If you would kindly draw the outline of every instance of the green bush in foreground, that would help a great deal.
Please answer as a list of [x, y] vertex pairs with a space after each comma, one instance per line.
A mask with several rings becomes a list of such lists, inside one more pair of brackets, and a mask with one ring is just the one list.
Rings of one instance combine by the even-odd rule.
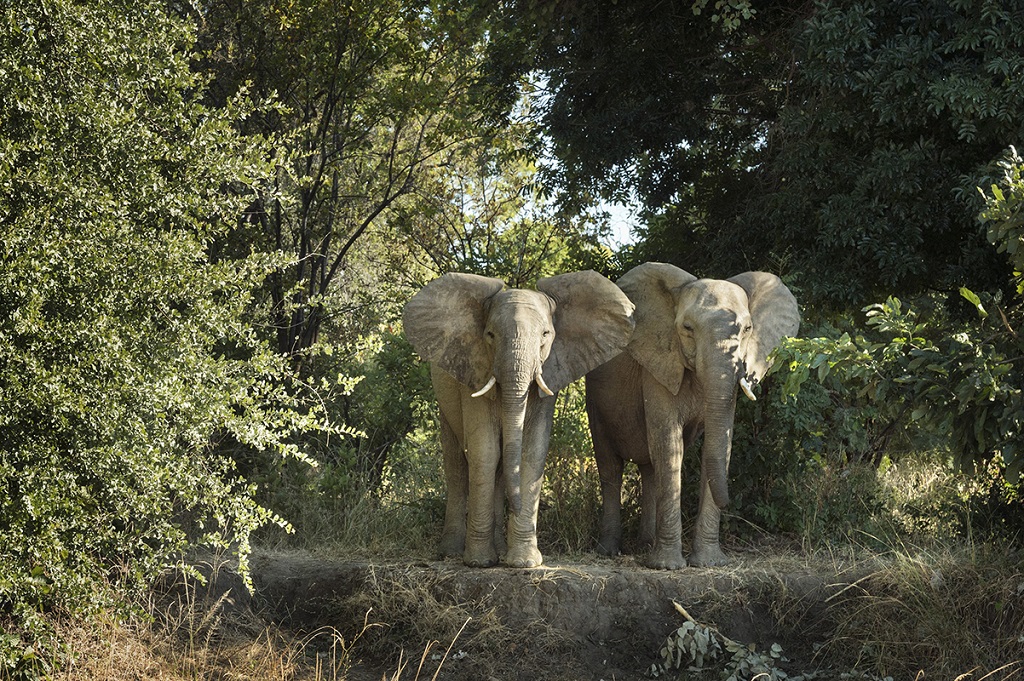
[[252, 448], [287, 450], [282, 440], [303, 424], [281, 386], [287, 368], [267, 350], [250, 323], [254, 289], [276, 263], [267, 254], [217, 261], [209, 256], [212, 241], [227, 234], [249, 199], [252, 185], [266, 174], [264, 148], [239, 138], [231, 125], [242, 113], [235, 104], [217, 111], [200, 104], [204, 81], [190, 72], [188, 51], [195, 39], [190, 25], [167, 14], [162, 3], [37, 1], [19, 2], [0, 11], [0, 229], [0, 625], [0, 677], [44, 674], [61, 660], [48, 634], [46, 613], [84, 614], [109, 605], [113, 591], [142, 588], [191, 544], [234, 546], [244, 559], [251, 530], [275, 518], [253, 501], [253, 490], [216, 449], [225, 438]]

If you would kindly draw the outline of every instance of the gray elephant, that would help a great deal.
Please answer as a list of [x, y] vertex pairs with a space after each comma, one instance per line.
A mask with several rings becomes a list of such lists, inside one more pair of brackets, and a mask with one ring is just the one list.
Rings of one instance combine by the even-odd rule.
[[641, 474], [641, 542], [652, 546], [647, 564], [654, 568], [677, 569], [686, 565], [681, 548], [681, 466], [684, 451], [704, 432], [699, 503], [689, 564], [702, 566], [720, 564], [727, 560], [719, 545], [721, 509], [729, 503], [727, 479], [738, 386], [753, 400], [752, 388], [768, 370], [766, 359], [782, 338], [797, 333], [800, 315], [795, 298], [776, 275], [750, 271], [727, 280], [699, 279], [673, 265], [649, 262], [628, 272], [616, 282], [636, 306], [634, 333], [626, 351], [587, 375], [587, 407], [600, 477], [603, 508], [599, 552], [612, 556], [619, 552], [621, 539], [620, 498], [624, 460], [636, 462]]
[[406, 303], [403, 320], [406, 334], [421, 358], [432, 363], [431, 374], [439, 409], [447, 498], [441, 553], [447, 556], [461, 555], [468, 566], [494, 566], [504, 545], [502, 488], [510, 506], [505, 564], [515, 567], [536, 567], [544, 561], [536, 543], [537, 513], [557, 391], [624, 350], [633, 330], [633, 305], [615, 284], [592, 270], [540, 279], [536, 291], [504, 288], [502, 280], [467, 274], [449, 273], [429, 283]]

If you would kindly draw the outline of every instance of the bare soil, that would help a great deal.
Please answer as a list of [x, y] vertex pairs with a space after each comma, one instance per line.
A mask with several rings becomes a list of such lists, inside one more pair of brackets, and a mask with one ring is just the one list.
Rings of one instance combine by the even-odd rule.
[[[325, 629], [341, 633], [352, 652], [352, 665], [344, 676], [350, 680], [436, 679], [497, 681], [642, 680], [667, 637], [685, 621], [672, 602], [680, 603], [695, 619], [740, 642], [756, 645], [760, 651], [781, 643], [789, 661], [782, 666], [790, 672], [811, 671], [821, 663], [814, 650], [829, 638], [828, 600], [848, 588], [867, 572], [864, 566], [837, 564], [815, 569], [796, 557], [785, 560], [740, 555], [727, 568], [692, 568], [671, 572], [645, 569], [632, 556], [612, 559], [584, 556], [584, 561], [550, 559], [547, 566], [534, 569], [469, 569], [457, 561], [376, 563], [343, 561], [297, 553], [259, 553], [252, 561], [255, 594], [229, 600], [234, 606], [253, 610], [266, 620], [301, 635]], [[325, 647], [331, 637], [321, 637]]]

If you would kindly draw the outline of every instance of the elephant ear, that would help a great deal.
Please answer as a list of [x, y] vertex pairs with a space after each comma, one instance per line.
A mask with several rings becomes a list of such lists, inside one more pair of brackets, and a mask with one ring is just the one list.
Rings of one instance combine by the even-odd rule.
[[504, 288], [504, 282], [498, 279], [469, 274], [450, 273], [430, 282], [406, 303], [403, 315], [403, 324], [407, 337], [419, 355], [451, 375], [461, 383], [475, 390], [482, 388], [491, 376], [491, 356], [484, 338], [488, 301]]
[[633, 331], [633, 305], [627, 297], [613, 282], [596, 272], [589, 270], [555, 276], [539, 280], [536, 289], [554, 299], [553, 323], [555, 334], [550, 353], [543, 367], [544, 380], [551, 390], [557, 391], [619, 354], [625, 349]]
[[684, 370], [682, 349], [675, 325], [676, 311], [679, 289], [696, 280], [695, 276], [671, 264], [650, 262], [632, 269], [621, 277], [617, 283], [635, 305], [635, 330], [627, 349], [633, 358], [651, 373], [653, 377], [673, 394], [678, 394]]
[[745, 359], [748, 372], [753, 380], [760, 381], [768, 370], [767, 357], [779, 344], [782, 338], [795, 335], [799, 329], [800, 317], [797, 301], [790, 291], [776, 275], [763, 272], [747, 272], [733, 277], [727, 280], [740, 286], [746, 291], [753, 329], [748, 352]]

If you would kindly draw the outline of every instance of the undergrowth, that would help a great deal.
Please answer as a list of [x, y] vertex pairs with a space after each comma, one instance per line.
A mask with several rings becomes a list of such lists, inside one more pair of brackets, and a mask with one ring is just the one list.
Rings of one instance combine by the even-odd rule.
[[[1023, 673], [1015, 662], [1024, 659], [1024, 581], [1018, 522], [997, 474], [970, 478], [950, 471], [939, 452], [871, 463], [834, 456], [814, 457], [771, 478], [768, 467], [724, 519], [723, 542], [736, 560], [728, 570], [756, 576], [749, 594], [723, 594], [723, 611], [743, 598], [768, 606], [774, 621], [819, 641], [812, 669], [793, 669], [768, 645], [758, 649], [782, 672], [826, 680], [856, 671], [857, 678], [936, 679], [1007, 679]], [[389, 669], [386, 679], [430, 678], [440, 667], [456, 665], [461, 672], [487, 679], [495, 660], [510, 653], [544, 662], [573, 658], [573, 642], [541, 621], [518, 631], [503, 625], [495, 595], [462, 592], [453, 575], [427, 580], [406, 565], [434, 558], [444, 510], [444, 487], [436, 441], [429, 428], [415, 430], [392, 452], [376, 487], [350, 477], [342, 480], [332, 467], [284, 469], [273, 493], [288, 504], [276, 510], [290, 519], [294, 535], [272, 528], [260, 534], [258, 547], [275, 551], [301, 549], [336, 558], [367, 561], [372, 567], [365, 587], [338, 607], [335, 626], [298, 634], [220, 599], [203, 599], [181, 584], [150, 603], [147, 613], [127, 620], [58, 621], [54, 627], [75, 659], [57, 678], [72, 681], [95, 679], [309, 679], [316, 681], [350, 678], [354, 659], [366, 657]], [[549, 562], [600, 562], [593, 554], [600, 502], [581, 392], [569, 390], [559, 398], [539, 522], [539, 544]], [[781, 588], [778, 574], [832, 574], [852, 582], [812, 616], [806, 603]], [[624, 495], [625, 537], [637, 536], [639, 487], [635, 467], [628, 467]], [[739, 659], [740, 650], [724, 647], [723, 656]], [[748, 668], [756, 670], [759, 658], [747, 656]]]

